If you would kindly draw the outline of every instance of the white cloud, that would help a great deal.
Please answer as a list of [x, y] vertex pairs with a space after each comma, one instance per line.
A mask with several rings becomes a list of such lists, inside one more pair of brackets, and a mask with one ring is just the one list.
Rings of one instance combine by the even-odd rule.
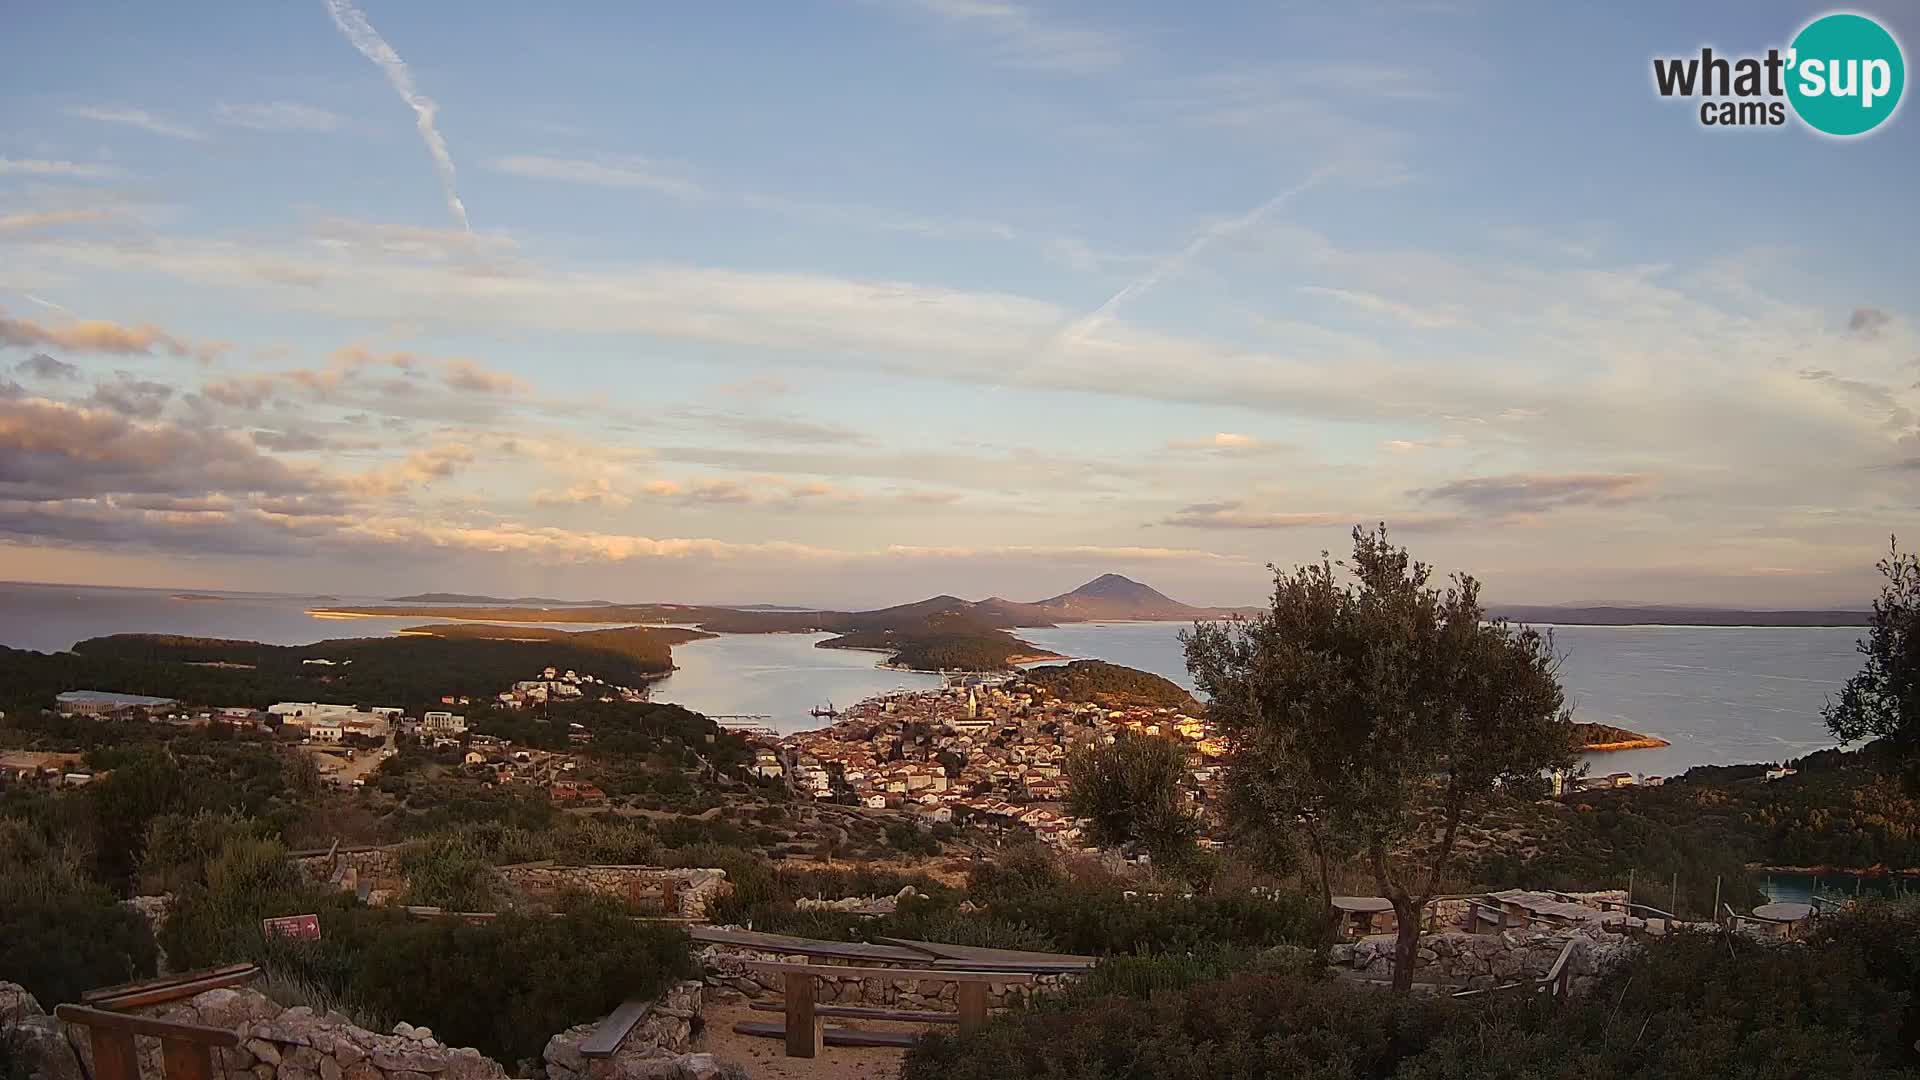
[[1124, 37], [1105, 31], [1068, 25], [1054, 20], [1025, 5], [999, 0], [909, 0], [907, 6], [957, 30], [976, 34], [990, 41], [997, 57], [1008, 66], [1081, 75], [1116, 68], [1126, 63], [1134, 51]]
[[33, 159], [12, 159], [0, 157], [0, 176], [11, 175], [73, 179], [105, 179], [119, 176], [122, 172], [114, 166], [96, 163], [81, 163], [57, 160]]
[[678, 176], [645, 159], [626, 157], [603, 160], [570, 159], [531, 155], [515, 155], [496, 159], [491, 165], [496, 171], [525, 177], [598, 187], [650, 190], [682, 199], [697, 200], [705, 194], [698, 184]]
[[188, 140], [204, 140], [207, 136], [195, 128], [161, 118], [144, 110], [133, 108], [113, 108], [94, 106], [70, 106], [64, 110], [68, 115], [101, 122], [133, 127], [160, 136]]
[[216, 119], [223, 124], [262, 131], [291, 131], [324, 132], [333, 131], [341, 125], [343, 118], [322, 108], [286, 101], [253, 104], [219, 104], [215, 111]]

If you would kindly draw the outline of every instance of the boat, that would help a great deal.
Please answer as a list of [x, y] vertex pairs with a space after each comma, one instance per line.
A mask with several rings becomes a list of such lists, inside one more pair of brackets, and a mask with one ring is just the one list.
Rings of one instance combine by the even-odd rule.
[[815, 706], [810, 711], [810, 715], [815, 718], [835, 718], [838, 714], [830, 699], [825, 706]]

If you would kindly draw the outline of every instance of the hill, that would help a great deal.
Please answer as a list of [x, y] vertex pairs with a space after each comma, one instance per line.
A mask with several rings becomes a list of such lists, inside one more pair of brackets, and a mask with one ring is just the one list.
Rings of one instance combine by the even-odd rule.
[[1108, 708], [1124, 708], [1129, 706], [1168, 707], [1198, 714], [1201, 706], [1187, 691], [1164, 677], [1124, 666], [1096, 660], [1078, 660], [1062, 665], [1049, 665], [1028, 669], [1025, 679], [1054, 697], [1071, 702], [1091, 701]]
[[1100, 576], [1070, 591], [1036, 602], [1030, 606], [1060, 621], [1131, 620], [1177, 620], [1216, 617], [1225, 613], [1218, 609], [1197, 608], [1174, 600], [1146, 585], [1117, 574], [1108, 573]]

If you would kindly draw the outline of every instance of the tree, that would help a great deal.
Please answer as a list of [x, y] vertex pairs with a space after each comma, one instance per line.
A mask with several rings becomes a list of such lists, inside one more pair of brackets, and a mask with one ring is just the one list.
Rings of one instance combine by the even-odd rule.
[[1183, 636], [1189, 669], [1210, 701], [1209, 715], [1230, 742], [1227, 814], [1236, 833], [1299, 833], [1318, 866], [1330, 929], [1332, 867], [1350, 855], [1359, 855], [1398, 917], [1395, 987], [1410, 987], [1420, 912], [1441, 883], [1460, 825], [1503, 785], [1526, 783], [1547, 769], [1572, 765], [1575, 745], [1549, 636], [1485, 616], [1476, 578], [1456, 573], [1444, 589], [1431, 584], [1432, 570], [1391, 543], [1384, 525], [1372, 532], [1355, 527], [1351, 562], [1322, 560], [1276, 576], [1271, 609], [1247, 620], [1198, 624]]
[[1091, 839], [1103, 846], [1136, 845], [1148, 852], [1156, 865], [1178, 867], [1190, 857], [1199, 827], [1187, 801], [1183, 783], [1188, 766], [1185, 750], [1171, 739], [1121, 730], [1110, 746], [1082, 746], [1068, 753], [1064, 766], [1069, 789], [1068, 807], [1075, 816], [1091, 820]]
[[1920, 556], [1899, 551], [1896, 537], [1890, 541], [1890, 553], [1875, 565], [1886, 580], [1874, 605], [1867, 638], [1856, 643], [1858, 651], [1866, 657], [1863, 667], [1848, 681], [1837, 700], [1827, 703], [1822, 717], [1836, 738], [1848, 742], [1868, 738], [1886, 738], [1895, 754], [1908, 764], [1908, 783], [1920, 790], [1920, 681]]

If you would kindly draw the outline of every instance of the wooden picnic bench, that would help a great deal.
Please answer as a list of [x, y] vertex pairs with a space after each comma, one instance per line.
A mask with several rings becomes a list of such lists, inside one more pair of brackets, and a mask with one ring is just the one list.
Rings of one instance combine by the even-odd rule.
[[785, 1038], [787, 1057], [815, 1058], [823, 1045], [880, 1046], [910, 1046], [917, 1036], [904, 1032], [869, 1031], [845, 1028], [824, 1029], [819, 1018], [826, 1015], [928, 1023], [918, 1011], [864, 1007], [857, 1013], [846, 1011], [854, 1007], [816, 1005], [816, 979], [823, 977], [844, 977], [941, 981], [956, 983], [956, 1021], [962, 1032], [973, 1033], [986, 1025], [989, 983], [1029, 985], [1037, 978], [1032, 972], [986, 971], [945, 968], [892, 968], [757, 961], [747, 963], [748, 970], [783, 976], [785, 1024], [745, 1021], [734, 1026], [739, 1034]]
[[61, 1004], [55, 1009], [56, 1018], [87, 1030], [92, 1052], [94, 1080], [141, 1080], [134, 1039], [135, 1035], [157, 1037], [161, 1043], [163, 1072], [166, 1080], [215, 1080], [211, 1048], [230, 1048], [238, 1044], [238, 1034], [229, 1029], [167, 1021], [81, 1005]]

